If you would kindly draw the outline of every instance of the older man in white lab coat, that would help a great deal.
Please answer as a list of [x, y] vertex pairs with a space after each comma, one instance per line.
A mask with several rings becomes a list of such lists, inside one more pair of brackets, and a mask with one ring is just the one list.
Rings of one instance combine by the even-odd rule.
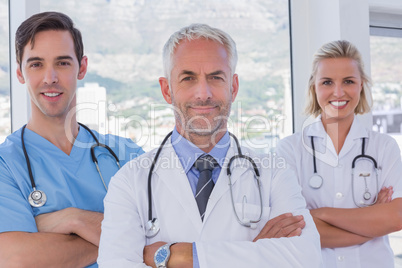
[[[231, 105], [237, 95], [239, 87], [238, 77], [235, 71], [237, 60], [236, 46], [231, 37], [222, 31], [202, 24], [193, 24], [173, 34], [164, 47], [164, 59], [165, 77], [159, 79], [163, 96], [168, 103], [173, 105], [176, 123], [173, 133], [160, 148], [130, 162], [119, 171], [112, 180], [105, 201], [105, 216], [103, 222], [98, 262], [101, 267], [308, 267], [320, 267], [321, 263], [319, 236], [302, 196], [295, 175], [291, 170], [267, 166], [269, 156], [261, 157], [249, 150], [240, 147], [227, 131], [227, 123]], [[232, 175], [230, 184], [227, 170], [229, 163]], [[259, 172], [261, 183], [260, 189], [256, 178]], [[231, 164], [229, 158], [236, 156]]]

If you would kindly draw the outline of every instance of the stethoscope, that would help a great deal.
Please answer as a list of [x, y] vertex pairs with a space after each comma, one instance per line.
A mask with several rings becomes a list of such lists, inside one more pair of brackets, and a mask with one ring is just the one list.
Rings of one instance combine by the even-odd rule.
[[[24, 125], [21, 132], [21, 140], [23, 152], [25, 157], [31, 184], [33, 191], [29, 194], [28, 199], [29, 202], [32, 207], [39, 207], [43, 206], [46, 202], [47, 198], [46, 194], [42, 191], [37, 189], [32, 172], [31, 166], [27, 151], [25, 146], [24, 137], [24, 132], [27, 125]], [[107, 192], [107, 187], [101, 172], [98, 164], [98, 160], [95, 154], [95, 147], [102, 147], [108, 150], [109, 152], [114, 158], [119, 169], [120, 169], [120, 164], [119, 160], [117, 156], [110, 147], [104, 144], [100, 143], [92, 131], [86, 126], [83, 124], [77, 123], [89, 132], [95, 141], [95, 144], [91, 146], [91, 158], [94, 163], [99, 174], [103, 184]]]
[[[352, 162], [352, 173], [351, 171], [352, 178], [351, 182], [352, 186], [353, 199], [356, 206], [361, 207], [369, 206], [374, 204], [377, 200], [378, 194], [375, 195], [373, 202], [369, 203], [364, 202], [371, 199], [372, 195], [368, 187], [367, 181], [367, 177], [370, 177], [371, 173], [363, 173], [359, 174], [359, 177], [363, 177], [365, 185], [365, 189], [363, 195], [364, 201], [357, 202], [356, 197], [354, 190], [354, 171], [357, 160], [365, 158], [370, 160], [373, 164], [376, 177], [376, 185], [377, 189], [376, 193], [378, 193], [379, 187], [378, 182], [379, 184], [378, 177], [378, 168], [376, 160], [371, 156], [365, 154], [365, 138], [362, 138], [362, 153], [354, 158]], [[323, 183], [323, 178], [317, 173], [316, 160], [314, 142], [314, 138], [315, 137], [311, 136], [311, 141], [313, 156], [313, 161], [314, 173], [311, 177], [309, 181], [310, 187], [314, 189], [320, 189]]]
[[[260, 174], [256, 164], [252, 158], [243, 154], [240, 147], [238, 140], [232, 133], [228, 134], [234, 139], [237, 148], [238, 154], [230, 158], [227, 167], [227, 173], [229, 180], [229, 185], [231, 197], [232, 206], [238, 222], [243, 226], [254, 229], [258, 226], [256, 224], [261, 220], [263, 212], [263, 204], [261, 188]], [[232, 187], [233, 186], [231, 178], [232, 173], [230, 169], [233, 161], [241, 158], [245, 159], [252, 164], [254, 171], [254, 176], [256, 180], [259, 193], [260, 205], [260, 213], [258, 218], [253, 220], [245, 219], [241, 220], [235, 208]], [[152, 189], [151, 184], [152, 178], [152, 174], [159, 156], [165, 144], [170, 136], [172, 135], [173, 131], [165, 137], [157, 151], [154, 158], [152, 163], [150, 169], [148, 176], [148, 221], [146, 225], [146, 237], [149, 238], [155, 237], [160, 231], [160, 224], [158, 218], [153, 218], [152, 211]], [[243, 198], [243, 204], [248, 201], [245, 196]]]

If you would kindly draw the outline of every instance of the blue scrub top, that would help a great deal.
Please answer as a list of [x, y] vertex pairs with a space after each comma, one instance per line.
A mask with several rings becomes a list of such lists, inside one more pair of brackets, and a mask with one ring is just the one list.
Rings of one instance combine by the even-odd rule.
[[[29, 176], [26, 161], [23, 153], [21, 141], [21, 129], [8, 136], [5, 142], [0, 145], [0, 213], [3, 217], [0, 222], [0, 233], [11, 231], [38, 232], [34, 217], [41, 214], [57, 211], [69, 207], [74, 207], [86, 210], [104, 212], [103, 200], [106, 194], [106, 190], [91, 158], [90, 148], [95, 142], [90, 133], [81, 127], [70, 155], [66, 154], [46, 139], [30, 130], [25, 128], [24, 139], [25, 145], [30, 161], [37, 190], [43, 191], [47, 196], [47, 201], [44, 206], [37, 208], [31, 207], [27, 199], [32, 190], [31, 182]], [[119, 158], [121, 166], [144, 152], [141, 148], [129, 139], [111, 135], [101, 135], [95, 131], [92, 131], [101, 143], [108, 145]], [[95, 151], [105, 184], [108, 185], [111, 178], [118, 170], [115, 159], [105, 148], [97, 147]], [[92, 267], [98, 267], [95, 263]]]

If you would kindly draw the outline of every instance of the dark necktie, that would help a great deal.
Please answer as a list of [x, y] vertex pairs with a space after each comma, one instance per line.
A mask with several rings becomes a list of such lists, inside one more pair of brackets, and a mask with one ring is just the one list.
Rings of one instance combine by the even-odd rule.
[[203, 220], [208, 200], [214, 186], [214, 182], [212, 180], [212, 172], [214, 168], [218, 165], [214, 158], [208, 155], [204, 155], [199, 158], [195, 161], [194, 166], [200, 173], [196, 189], [196, 193], [195, 197], [200, 214], [202, 220]]

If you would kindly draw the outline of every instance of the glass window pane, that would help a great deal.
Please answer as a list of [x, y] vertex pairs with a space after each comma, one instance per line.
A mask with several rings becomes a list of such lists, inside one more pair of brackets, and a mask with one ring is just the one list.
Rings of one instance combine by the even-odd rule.
[[[377, 36], [370, 36], [371, 62], [371, 69], [373, 85], [373, 130], [391, 135], [397, 142], [402, 149], [402, 65], [401, 61], [402, 57], [402, 38]], [[395, 255], [395, 265], [402, 265], [402, 231], [389, 234], [390, 243]]]
[[[205, 0], [191, 1], [108, 1], [103, 0], [83, 1], [61, 1], [41, 0], [41, 11], [56, 10], [66, 13], [72, 18], [83, 33], [86, 54], [89, 59], [89, 70], [85, 79], [79, 84], [78, 95], [78, 119], [101, 132], [108, 132], [132, 138], [146, 150], [157, 147], [174, 125], [174, 119], [171, 107], [166, 104], [160, 92], [158, 77], [163, 76], [162, 63], [162, 49], [169, 36], [176, 30], [195, 22], [204, 23], [220, 28], [230, 34], [237, 44], [239, 58], [237, 70], [240, 80], [240, 91], [236, 101], [232, 107], [232, 116], [229, 124], [230, 130], [243, 139], [248, 139], [242, 144], [267, 152], [273, 147], [278, 137], [291, 134], [292, 121], [284, 118], [291, 118], [289, 29], [288, 20], [288, 0], [254, 1]], [[91, 105], [95, 92], [100, 95], [96, 97], [96, 106]]]
[[0, 0], [0, 143], [4, 141], [7, 135], [11, 134], [10, 104], [10, 81], [9, 58], [9, 23], [8, 4], [8, 0]]

